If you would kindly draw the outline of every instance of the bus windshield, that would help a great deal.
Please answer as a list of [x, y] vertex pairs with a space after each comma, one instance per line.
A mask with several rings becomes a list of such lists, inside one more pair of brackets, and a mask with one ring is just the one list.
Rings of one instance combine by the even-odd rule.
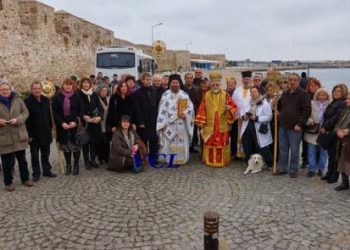
[[97, 58], [96, 65], [97, 68], [130, 68], [135, 67], [135, 55], [134, 53], [124, 52], [113, 52], [111, 53], [101, 53], [97, 54]]

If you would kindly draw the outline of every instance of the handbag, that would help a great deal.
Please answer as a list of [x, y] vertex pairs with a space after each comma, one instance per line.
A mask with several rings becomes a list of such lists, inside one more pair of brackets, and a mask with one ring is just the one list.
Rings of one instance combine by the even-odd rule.
[[267, 123], [261, 123], [259, 126], [258, 132], [262, 134], [267, 134], [268, 132], [268, 128], [269, 130], [268, 125]]
[[86, 127], [83, 126], [81, 121], [79, 117], [78, 120], [78, 127], [77, 132], [75, 136], [75, 142], [77, 146], [81, 147], [85, 145], [90, 141], [90, 137], [87, 131]]
[[311, 126], [306, 126], [304, 131], [307, 133], [312, 134], [318, 134], [320, 129], [320, 125], [321, 124], [317, 123]]
[[328, 149], [333, 146], [331, 145], [333, 144], [332, 142], [334, 139], [335, 134], [332, 132], [325, 132], [327, 133], [319, 134], [316, 140], [317, 144], [324, 148], [324, 149]]

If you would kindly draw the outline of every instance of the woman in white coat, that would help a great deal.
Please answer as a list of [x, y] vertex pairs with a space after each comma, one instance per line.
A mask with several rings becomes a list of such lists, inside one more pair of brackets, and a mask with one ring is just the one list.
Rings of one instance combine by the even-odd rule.
[[270, 126], [270, 122], [272, 119], [272, 111], [271, 106], [265, 98], [261, 94], [257, 87], [253, 86], [250, 91], [251, 95], [251, 99], [249, 107], [247, 106], [243, 115], [242, 116], [243, 121], [241, 133], [243, 146], [246, 158], [245, 158], [247, 162], [251, 155], [257, 153], [263, 156], [265, 162], [268, 167], [272, 167], [273, 161], [272, 155], [269, 146], [273, 141]]

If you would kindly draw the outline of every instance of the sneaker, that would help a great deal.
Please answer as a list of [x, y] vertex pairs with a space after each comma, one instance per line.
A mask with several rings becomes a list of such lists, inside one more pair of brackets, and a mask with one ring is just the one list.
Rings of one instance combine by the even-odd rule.
[[310, 171], [308, 173], [308, 177], [312, 177], [316, 174], [314, 172]]
[[14, 184], [8, 184], [10, 185], [6, 185], [5, 188], [6, 191], [11, 192], [15, 191], [15, 189], [13, 185]]
[[43, 176], [53, 178], [57, 177], [57, 174], [53, 173], [51, 171], [45, 174], [43, 174]]
[[33, 187], [33, 183], [32, 182], [28, 180], [29, 181], [25, 181], [23, 184], [24, 186], [29, 187]]
[[40, 178], [40, 176], [33, 176], [33, 179], [32, 177], [33, 182], [38, 182]]
[[286, 175], [288, 173], [285, 171], [280, 171], [279, 170], [278, 175]]
[[289, 173], [290, 178], [297, 178], [298, 177], [298, 173], [294, 172], [290, 172], [292, 173]]

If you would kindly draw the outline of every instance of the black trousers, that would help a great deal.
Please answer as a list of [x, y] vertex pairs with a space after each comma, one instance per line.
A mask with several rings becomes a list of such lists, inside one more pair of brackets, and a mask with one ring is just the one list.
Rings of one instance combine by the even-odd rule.
[[110, 152], [110, 142], [111, 138], [109, 134], [107, 133], [102, 133], [102, 135], [98, 143], [98, 144], [97, 148], [96, 153], [99, 159], [99, 160], [103, 160], [106, 162], [108, 161]]
[[192, 141], [191, 145], [192, 149], [193, 147], [198, 145], [199, 140], [198, 135], [198, 127], [195, 125], [194, 124], [194, 129]]
[[5, 185], [9, 185], [12, 184], [13, 178], [12, 169], [14, 168], [15, 164], [15, 159], [17, 159], [19, 167], [20, 176], [22, 183], [23, 183], [29, 180], [29, 175], [28, 166], [25, 155], [25, 150], [20, 150], [22, 151], [18, 151], [6, 154], [2, 154], [1, 156], [3, 172], [4, 180]]
[[50, 145], [38, 146], [40, 145], [30, 145], [31, 161], [33, 173], [33, 177], [40, 177], [41, 175], [41, 170], [39, 162], [39, 150], [41, 155], [41, 158], [40, 156], [42, 171], [43, 175], [49, 174], [52, 167], [50, 163], [49, 162], [50, 149]]
[[257, 138], [257, 136], [254, 122], [250, 121], [249, 121], [248, 125], [242, 136], [242, 142], [245, 154], [245, 160], [248, 161], [251, 155], [257, 153], [259, 153], [264, 159], [264, 160], [268, 167], [272, 167], [273, 163], [273, 160], [271, 152], [268, 146], [266, 146], [262, 148], [260, 147]]
[[238, 132], [238, 121], [235, 121], [231, 126], [230, 137], [231, 141], [230, 139], [231, 156], [236, 156], [237, 152], [237, 148]]
[[338, 140], [336, 135], [330, 144], [328, 151], [327, 149], [328, 155], [328, 174], [333, 178], [337, 179], [339, 174], [337, 170], [338, 165], [337, 156], [337, 146]]

